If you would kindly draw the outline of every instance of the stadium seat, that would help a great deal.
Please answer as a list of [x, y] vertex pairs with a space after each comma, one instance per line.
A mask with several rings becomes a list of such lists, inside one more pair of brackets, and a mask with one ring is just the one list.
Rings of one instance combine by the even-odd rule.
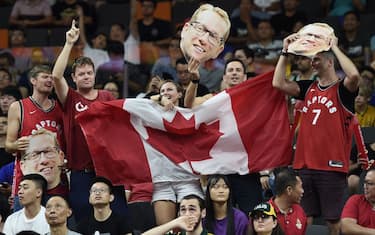
[[26, 42], [26, 46], [31, 47], [44, 47], [49, 45], [49, 29], [47, 28], [25, 28]]
[[9, 17], [11, 13], [12, 9], [12, 6], [2, 6], [4, 7], [0, 7], [0, 28], [8, 28], [9, 26]]

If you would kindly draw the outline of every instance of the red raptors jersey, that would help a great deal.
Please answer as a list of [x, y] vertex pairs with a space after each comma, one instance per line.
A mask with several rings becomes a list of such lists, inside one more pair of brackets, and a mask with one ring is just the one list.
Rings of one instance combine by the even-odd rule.
[[348, 173], [350, 151], [353, 132], [352, 123], [354, 114], [344, 107], [339, 97], [339, 91], [340, 81], [324, 89], [319, 88], [318, 82], [313, 82], [306, 93], [302, 110], [300, 129], [298, 136], [294, 162], [293, 166], [296, 169], [306, 168], [310, 169], [335, 171]]
[[[53, 132], [57, 133], [57, 139], [59, 140], [60, 146], [64, 147], [63, 134], [63, 129], [62, 112], [61, 108], [55, 100], [50, 100], [54, 103], [51, 108], [47, 110], [43, 110], [33, 99], [32, 96], [24, 99], [20, 100], [21, 114], [21, 121], [20, 131], [18, 137], [26, 136], [30, 135], [37, 130], [43, 128]], [[20, 169], [20, 160], [18, 157], [16, 161], [15, 172], [15, 191], [18, 192], [18, 185], [22, 177], [22, 173]]]
[[88, 109], [91, 103], [98, 101], [109, 101], [114, 99], [110, 92], [99, 90], [97, 98], [93, 100], [89, 100], [85, 98], [77, 92], [70, 88], [69, 89], [65, 105], [64, 105], [63, 109], [64, 131], [66, 143], [66, 157], [68, 160], [68, 168], [74, 170], [94, 169], [93, 165], [87, 144], [81, 129], [75, 118], [76, 115]]

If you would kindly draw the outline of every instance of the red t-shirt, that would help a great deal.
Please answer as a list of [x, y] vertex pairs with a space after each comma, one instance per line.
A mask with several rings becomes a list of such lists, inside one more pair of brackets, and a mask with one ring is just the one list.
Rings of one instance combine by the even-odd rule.
[[357, 224], [361, 226], [369, 228], [374, 228], [375, 230], [375, 211], [374, 211], [372, 206], [366, 199], [364, 195], [352, 195], [347, 201], [343, 209], [341, 216], [341, 218], [352, 218], [357, 220]]
[[291, 208], [288, 210], [286, 214], [282, 213], [273, 200], [274, 199], [270, 199], [269, 202], [274, 208], [276, 213], [278, 222], [286, 235], [304, 235], [306, 231], [307, 223], [307, 218], [305, 213], [302, 207], [298, 204], [293, 204]]
[[298, 137], [293, 168], [298, 169], [305, 168], [319, 170], [334, 171], [348, 173], [349, 159], [351, 147], [353, 131], [353, 120], [354, 114], [344, 107], [339, 96], [339, 89], [340, 81], [329, 87], [323, 89], [318, 86], [318, 82], [314, 82], [307, 91], [304, 100], [304, 105], [302, 109], [301, 122]]
[[[64, 147], [63, 129], [62, 112], [60, 105], [54, 100], [50, 100], [54, 103], [51, 108], [47, 110], [44, 110], [30, 97], [20, 100], [21, 114], [21, 122], [20, 131], [18, 137], [19, 138], [23, 136], [28, 136], [37, 130], [43, 128], [53, 132], [57, 133], [57, 138], [61, 147]], [[13, 193], [17, 194], [18, 190], [18, 186], [23, 176], [20, 167], [20, 157], [17, 157], [14, 175], [15, 175], [14, 182]]]
[[114, 99], [111, 93], [107, 91], [101, 90], [98, 91], [98, 96], [93, 100], [89, 100], [84, 97], [77, 92], [70, 88], [69, 89], [67, 97], [63, 110], [64, 131], [66, 143], [66, 157], [68, 161], [68, 168], [74, 170], [94, 169], [93, 165], [87, 144], [81, 129], [78, 123], [75, 118], [77, 114], [84, 111], [88, 109], [91, 104], [96, 101], [109, 101]]

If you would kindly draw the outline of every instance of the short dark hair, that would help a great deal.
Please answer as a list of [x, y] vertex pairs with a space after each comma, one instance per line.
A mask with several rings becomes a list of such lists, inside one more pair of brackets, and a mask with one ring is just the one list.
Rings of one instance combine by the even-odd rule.
[[155, 9], [157, 5], [157, 1], [155, 0], [141, 0], [141, 4], [143, 4], [145, 2], [152, 2]]
[[28, 74], [29, 78], [29, 79], [34, 78], [36, 78], [39, 74], [40, 73], [46, 73], [51, 74], [51, 68], [49, 66], [45, 65], [37, 65], [35, 66], [30, 70]]
[[188, 63], [184, 57], [182, 57], [176, 60], [176, 65], [181, 64], [186, 65], [184, 64], [188, 64]]
[[9, 80], [12, 80], [12, 76], [13, 77], [9, 70], [6, 68], [2, 67], [1, 69], [0, 67], [0, 71], [2, 71], [7, 74], [8, 74]]
[[28, 230], [23, 230], [25, 231], [21, 231], [16, 234], [17, 235], [40, 235], [40, 234], [34, 231]]
[[21, 93], [18, 88], [19, 87], [17, 87], [13, 85], [10, 85], [6, 87], [2, 90], [0, 95], [2, 96], [5, 95], [13, 96], [16, 100], [18, 100], [22, 99], [22, 97]]
[[51, 198], [58, 197], [62, 199], [66, 204], [68, 208], [72, 208], [70, 206], [70, 204], [67, 198], [61, 195], [54, 195], [52, 196], [47, 200], [46, 205], [47, 203]]
[[119, 55], [124, 55], [125, 51], [124, 46], [124, 44], [118, 41], [110, 40], [109, 40], [107, 44], [107, 50], [108, 54]]
[[352, 10], [345, 12], [343, 16], [344, 19], [346, 16], [351, 14], [355, 16], [358, 22], [359, 20], [360, 22], [360, 13], [359, 15], [358, 11]]
[[298, 176], [297, 172], [290, 168], [286, 167], [285, 168], [281, 168], [277, 174], [276, 175], [274, 184], [275, 186], [275, 194], [278, 196], [282, 195], [285, 191], [288, 186], [290, 186], [294, 187], [297, 183], [297, 176]]
[[107, 185], [109, 189], [109, 193], [112, 194], [113, 192], [112, 193], [113, 189], [113, 185], [112, 182], [108, 179], [102, 176], [96, 176], [91, 182], [90, 188], [96, 183], [103, 183]]
[[23, 176], [21, 180], [21, 182], [27, 180], [33, 181], [35, 183], [36, 187], [42, 189], [43, 195], [47, 190], [47, 185], [48, 185], [47, 181], [42, 175], [33, 173], [34, 174], [28, 174]]
[[239, 50], [243, 50], [247, 58], [254, 58], [254, 50], [253, 50], [246, 46], [242, 46], [244, 47], [238, 47], [234, 49], [234, 53]]
[[80, 67], [84, 65], [88, 65], [92, 66], [94, 71], [95, 71], [95, 66], [93, 62], [89, 57], [82, 56], [75, 59], [75, 60], [72, 66], [72, 73], [75, 74], [77, 67]]
[[112, 28], [114, 26], [119, 26], [120, 28], [120, 30], [121, 28], [124, 32], [126, 29], [124, 24], [119, 22], [114, 22], [116, 23], [112, 23], [110, 27]]
[[244, 71], [244, 74], [246, 74], [246, 67], [243, 62], [239, 59], [235, 58], [231, 58], [233, 59], [229, 59], [225, 64], [224, 70], [224, 74], [226, 74], [226, 70], [228, 65], [229, 64], [233, 62], [239, 62], [241, 65]]
[[181, 201], [183, 200], [187, 200], [196, 199], [198, 202], [201, 210], [205, 209], [205, 203], [203, 199], [197, 195], [193, 194], [191, 194], [184, 196], [181, 200]]

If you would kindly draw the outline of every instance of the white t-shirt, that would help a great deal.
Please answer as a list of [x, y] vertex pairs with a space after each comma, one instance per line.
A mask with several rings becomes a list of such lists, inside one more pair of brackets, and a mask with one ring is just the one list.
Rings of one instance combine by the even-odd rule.
[[100, 65], [105, 63], [109, 61], [110, 59], [108, 54], [107, 51], [100, 49], [96, 49], [91, 47], [87, 44], [86, 44], [83, 51], [84, 55], [85, 56], [91, 58], [94, 64], [95, 68], [96, 71]]
[[29, 230], [34, 231], [40, 234], [44, 234], [49, 233], [50, 229], [45, 217], [45, 209], [42, 205], [41, 208], [39, 212], [34, 218], [30, 219], [26, 218], [25, 213], [25, 208], [12, 214], [6, 219], [3, 229], [3, 233], [7, 235], [14, 235], [22, 231]]
[[124, 60], [137, 65], [140, 64], [140, 48], [139, 41], [131, 34], [129, 34], [129, 35], [125, 41], [124, 44], [124, 48], [125, 52], [124, 56]]

